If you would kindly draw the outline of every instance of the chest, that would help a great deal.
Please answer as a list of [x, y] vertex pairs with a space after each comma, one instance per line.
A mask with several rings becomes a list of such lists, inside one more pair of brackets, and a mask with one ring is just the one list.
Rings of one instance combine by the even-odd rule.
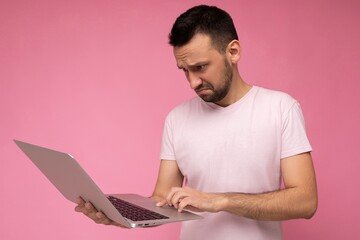
[[281, 148], [281, 120], [280, 115], [275, 112], [267, 111], [257, 112], [255, 108], [248, 111], [241, 111], [223, 115], [211, 113], [200, 116], [190, 116], [174, 134], [174, 140], [175, 152], [178, 164], [182, 172], [189, 182], [204, 190], [214, 190], [218, 189], [232, 191], [241, 189], [245, 191], [248, 189], [257, 189], [251, 184], [255, 175], [258, 181], [263, 182], [262, 186], [268, 184], [269, 176], [277, 182], [280, 174], [279, 159]]

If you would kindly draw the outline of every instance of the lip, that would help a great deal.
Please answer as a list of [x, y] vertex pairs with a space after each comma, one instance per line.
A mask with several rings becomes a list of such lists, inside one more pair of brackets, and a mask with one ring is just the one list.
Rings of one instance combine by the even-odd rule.
[[196, 91], [197, 94], [202, 94], [206, 91], [210, 90], [211, 89], [206, 88], [197, 90]]

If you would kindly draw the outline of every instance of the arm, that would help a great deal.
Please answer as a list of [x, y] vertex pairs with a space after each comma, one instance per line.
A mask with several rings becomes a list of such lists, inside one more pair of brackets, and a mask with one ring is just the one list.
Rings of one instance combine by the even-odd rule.
[[179, 169], [176, 161], [168, 160], [161, 160], [158, 176], [154, 191], [152, 195], [152, 198], [157, 201], [161, 201], [165, 199], [167, 195], [173, 187], [181, 187], [183, 184], [183, 180], [184, 178], [182, 174]]
[[315, 174], [310, 153], [301, 154], [286, 158], [281, 160], [281, 170], [284, 182], [285, 189], [272, 192], [256, 194], [234, 193], [203, 193], [190, 188], [173, 188], [167, 196], [167, 203], [176, 207], [181, 211], [185, 208], [197, 209], [201, 211], [216, 212], [223, 211], [258, 220], [274, 220], [278, 221], [296, 218], [311, 218], [315, 212], [317, 207], [317, 195]]

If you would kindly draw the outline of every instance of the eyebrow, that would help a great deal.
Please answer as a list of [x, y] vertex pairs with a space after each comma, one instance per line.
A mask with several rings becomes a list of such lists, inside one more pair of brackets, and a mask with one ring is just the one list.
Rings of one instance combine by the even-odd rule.
[[[188, 65], [188, 68], [193, 68], [198, 66], [205, 65], [209, 63], [209, 61], [202, 61], [198, 62], [191, 64]], [[180, 69], [184, 69], [184, 67], [182, 66], [178, 66], [180, 65], [176, 66]]]

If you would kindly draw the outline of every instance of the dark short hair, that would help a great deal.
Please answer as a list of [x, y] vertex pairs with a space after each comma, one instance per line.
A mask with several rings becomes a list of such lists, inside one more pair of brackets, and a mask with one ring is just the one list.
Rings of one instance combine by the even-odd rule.
[[180, 47], [185, 45], [192, 39], [195, 34], [200, 33], [207, 35], [211, 38], [212, 44], [219, 52], [224, 52], [228, 44], [233, 40], [238, 40], [238, 36], [232, 19], [230, 15], [225, 11], [214, 6], [200, 5], [192, 8], [181, 14], [176, 20], [173, 26], [169, 35], [169, 44], [174, 47]]

